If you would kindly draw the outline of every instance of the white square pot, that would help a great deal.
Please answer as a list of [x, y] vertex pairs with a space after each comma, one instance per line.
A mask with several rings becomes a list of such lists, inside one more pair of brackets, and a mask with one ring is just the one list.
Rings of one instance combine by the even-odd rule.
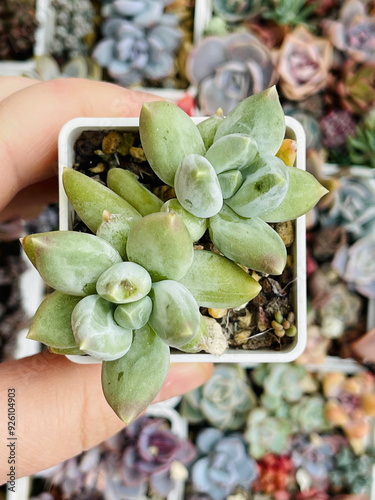
[[[218, 357], [206, 353], [188, 354], [173, 350], [171, 356], [171, 362], [209, 362], [242, 363], [247, 364], [262, 363], [289, 362], [294, 360], [300, 356], [306, 347], [307, 336], [306, 319], [306, 232], [305, 217], [303, 216], [295, 220], [295, 239], [292, 250], [294, 262], [294, 274], [295, 280], [292, 285], [294, 301], [293, 306], [296, 317], [297, 334], [292, 343], [281, 351], [266, 349], [253, 350], [229, 349], [222, 355]], [[112, 130], [130, 131], [134, 132], [138, 130], [139, 118], [77, 118], [68, 122], [62, 129], [59, 136], [59, 186], [60, 230], [71, 230], [73, 226], [74, 211], [67, 198], [62, 183], [62, 172], [64, 167], [72, 168], [74, 161], [74, 144], [82, 132], [87, 131]], [[286, 117], [286, 137], [297, 140], [297, 150], [296, 167], [305, 170], [305, 135], [302, 126], [294, 118]], [[69, 359], [80, 361], [88, 357], [76, 356]], [[192, 119], [196, 123], [203, 121], [204, 117]]]

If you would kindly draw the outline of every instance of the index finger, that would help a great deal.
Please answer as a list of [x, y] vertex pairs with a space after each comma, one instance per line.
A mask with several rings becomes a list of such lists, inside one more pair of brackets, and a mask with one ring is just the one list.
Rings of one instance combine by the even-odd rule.
[[109, 83], [77, 79], [63, 79], [39, 83], [28, 87], [4, 99], [0, 104], [0, 177], [1, 181], [0, 200], [0, 210], [7, 205], [16, 193], [27, 186], [56, 175], [57, 171], [57, 140], [60, 129], [68, 121], [77, 117], [138, 117], [143, 102], [161, 99], [148, 93], [132, 91]]

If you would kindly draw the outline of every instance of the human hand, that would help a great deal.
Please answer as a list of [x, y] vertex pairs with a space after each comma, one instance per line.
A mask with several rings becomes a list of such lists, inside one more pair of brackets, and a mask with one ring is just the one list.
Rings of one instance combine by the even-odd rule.
[[[57, 199], [57, 137], [62, 126], [71, 119], [79, 116], [102, 117], [138, 116], [143, 102], [161, 98], [139, 92], [134, 92], [108, 83], [69, 79], [38, 82], [30, 79], [1, 77], [0, 82], [0, 222], [15, 218], [35, 215], [43, 206]], [[0, 484], [7, 481], [9, 470], [7, 441], [8, 389], [15, 388], [16, 442], [16, 476], [21, 477], [45, 469], [94, 446], [119, 431], [124, 425], [108, 405], [102, 393], [100, 381], [100, 365], [80, 365], [71, 363], [65, 356], [44, 352], [24, 359], [0, 364], [0, 425]], [[197, 363], [171, 364], [167, 378], [155, 401], [160, 401], [189, 391], [205, 382], [211, 375], [213, 365]]]

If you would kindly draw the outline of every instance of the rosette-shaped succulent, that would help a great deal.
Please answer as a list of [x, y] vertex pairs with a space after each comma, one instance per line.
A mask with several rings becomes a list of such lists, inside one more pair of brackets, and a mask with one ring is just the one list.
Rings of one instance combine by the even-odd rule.
[[148, 29], [120, 18], [108, 18], [102, 26], [103, 38], [93, 49], [92, 56], [97, 63], [108, 70], [109, 76], [122, 85], [128, 85], [141, 83], [145, 79], [152, 81], [163, 79], [173, 72], [174, 66], [174, 52], [179, 47], [181, 40], [181, 34], [176, 25], [177, 21], [172, 23], [167, 19], [162, 18], [160, 24]]
[[[187, 115], [173, 104], [162, 102], [144, 104], [140, 115], [140, 135], [143, 148], [153, 170], [165, 183], [173, 186], [176, 194], [175, 206], [180, 206], [179, 213], [188, 213], [193, 220], [207, 219], [211, 239], [216, 248], [229, 259], [251, 269], [270, 274], [280, 274], [285, 267], [286, 251], [284, 241], [266, 222], [285, 222], [307, 212], [326, 191], [311, 175], [293, 167], [296, 151], [295, 143], [290, 140], [283, 141], [285, 132], [284, 116], [274, 87], [244, 100], [225, 118], [215, 115], [195, 126]], [[197, 275], [193, 267], [181, 282], [188, 288], [192, 275]]]
[[315, 1], [313, 5], [311, 5], [305, 0], [295, 0], [291, 2], [288, 0], [267, 0], [265, 8], [265, 12], [262, 13], [262, 17], [272, 20], [279, 25], [289, 26], [293, 27], [302, 24], [308, 23], [310, 17], [314, 12], [315, 8]]
[[293, 464], [290, 457], [286, 455], [278, 456], [268, 452], [261, 460], [257, 461], [258, 467], [258, 477], [252, 486], [252, 488], [255, 492], [271, 494], [273, 498], [289, 498], [288, 487], [293, 480], [292, 478]]
[[350, 136], [354, 135], [355, 131], [356, 123], [352, 115], [348, 111], [342, 110], [332, 110], [320, 120], [319, 124], [322, 137], [322, 142], [323, 146], [329, 149], [339, 149], [346, 145], [347, 140]]
[[222, 108], [225, 114], [229, 113], [238, 103], [247, 97], [270, 87], [276, 82], [276, 75], [270, 52], [256, 37], [247, 33], [241, 33], [220, 37], [213, 36], [205, 38], [192, 49], [188, 57], [186, 70], [188, 78], [192, 84], [198, 87], [198, 103], [203, 114], [208, 115], [214, 114], [218, 108]]
[[256, 15], [259, 11], [260, 5], [260, 0], [213, 0], [213, 4], [212, 6], [215, 13], [229, 22], [237, 22]]
[[371, 450], [358, 456], [349, 445], [342, 448], [340, 452], [336, 455], [332, 472], [330, 477], [331, 483], [335, 488], [344, 492], [349, 492], [358, 495], [362, 494], [367, 495], [371, 488], [372, 480], [371, 470], [375, 462], [374, 452]]
[[52, 0], [51, 5], [54, 10], [54, 14], [55, 24], [54, 28], [53, 39], [49, 48], [49, 52], [59, 57], [62, 57], [67, 60], [81, 56], [87, 55], [89, 46], [86, 42], [95, 29], [94, 24], [94, 9], [90, 0]]
[[223, 431], [230, 430], [238, 430], [245, 424], [246, 418], [250, 410], [256, 406], [256, 397], [252, 389], [247, 382], [246, 377], [246, 372], [238, 365], [217, 365], [209, 381], [201, 387], [194, 390], [184, 396], [182, 400], [180, 412], [192, 424], [196, 424], [206, 420], [212, 425]]
[[248, 490], [255, 479], [257, 475], [257, 465], [255, 461], [247, 455], [246, 446], [239, 434], [234, 434], [226, 436], [219, 430], [215, 428], [206, 428], [198, 434], [196, 444], [200, 458], [192, 465], [191, 476], [192, 484], [194, 492], [206, 494], [214, 500], [224, 500], [238, 487]]
[[332, 21], [328, 20], [323, 23], [324, 30], [331, 41], [336, 48], [344, 53], [346, 56], [359, 62], [374, 60], [375, 56], [375, 18], [366, 14], [366, 8], [364, 3], [359, 0], [346, 0], [341, 7], [338, 21]]
[[247, 427], [245, 433], [245, 437], [249, 445], [249, 452], [252, 457], [256, 459], [261, 459], [265, 454], [269, 452], [277, 454], [281, 454], [286, 448], [289, 439], [293, 431], [293, 426], [291, 420], [283, 417], [271, 416], [265, 408], [257, 408], [250, 412], [247, 421]]
[[373, 258], [375, 250], [375, 234], [370, 234], [359, 239], [349, 247], [346, 245], [341, 247], [336, 253], [333, 261], [332, 266], [347, 283], [358, 292], [368, 298], [375, 298], [375, 262]]
[[354, 137], [348, 137], [348, 144], [347, 144], [351, 161], [355, 164], [375, 168], [375, 143], [374, 139], [375, 135], [375, 110], [372, 110], [365, 118], [361, 124], [356, 129]]
[[356, 175], [348, 175], [340, 177], [339, 188], [334, 192], [331, 205], [327, 211], [322, 211], [320, 215], [320, 221], [323, 227], [328, 227], [341, 226], [356, 240], [366, 235], [374, 233], [375, 229], [375, 174], [365, 168]]
[[103, 4], [102, 9], [102, 15], [105, 17], [116, 18], [120, 17], [138, 26], [145, 28], [149, 28], [159, 24], [162, 19], [167, 19], [174, 20], [174, 16], [171, 16], [164, 13], [165, 7], [173, 2], [173, 0], [101, 0]]
[[[63, 175], [64, 187], [70, 201], [82, 220], [97, 235], [68, 231], [41, 233], [28, 236], [22, 240], [25, 251], [45, 281], [56, 290], [41, 305], [36, 314], [28, 336], [44, 343], [54, 352], [62, 354], [89, 354], [103, 361], [102, 382], [105, 397], [119, 417], [129, 423], [154, 399], [164, 380], [169, 366], [169, 345], [192, 353], [204, 349], [215, 351], [214, 341], [201, 315], [196, 301], [189, 289], [179, 282], [185, 276], [195, 260], [191, 235], [181, 218], [174, 212], [158, 212], [162, 202], [143, 186], [131, 184], [140, 191], [138, 202], [155, 212], [142, 217], [132, 205], [115, 193], [120, 176], [114, 168], [107, 180], [114, 191], [74, 170], [66, 169]], [[244, 271], [223, 257], [209, 252], [204, 252], [210, 263], [200, 261], [199, 282], [191, 277], [190, 283], [201, 299], [214, 308], [217, 304], [215, 299], [225, 287], [227, 306], [236, 307], [251, 299], [258, 293], [259, 285]], [[238, 280], [244, 285], [237, 292]], [[232, 292], [228, 287], [228, 282], [233, 282]], [[202, 276], [208, 271], [207, 280]], [[220, 345], [223, 339], [220, 331]]]
[[328, 430], [330, 426], [325, 416], [325, 399], [318, 395], [314, 395], [312, 396], [305, 396], [299, 401], [291, 407], [291, 411], [290, 412], [293, 423], [298, 431], [308, 433]]
[[340, 80], [333, 80], [334, 91], [338, 94], [343, 108], [352, 113], [362, 115], [375, 106], [375, 89], [373, 84], [375, 76], [375, 60], [361, 63], [351, 60], [347, 60], [343, 65]]
[[323, 38], [314, 36], [304, 26], [300, 26], [286, 36], [279, 51], [277, 69], [280, 79], [280, 87], [282, 92], [286, 98], [299, 101], [315, 94], [327, 86], [329, 74], [332, 62], [332, 47], [329, 41]]

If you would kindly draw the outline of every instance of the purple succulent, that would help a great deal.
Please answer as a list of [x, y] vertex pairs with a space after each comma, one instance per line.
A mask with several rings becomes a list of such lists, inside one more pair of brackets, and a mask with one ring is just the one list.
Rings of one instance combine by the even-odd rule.
[[191, 473], [191, 477], [194, 491], [198, 493], [208, 494], [210, 499], [217, 500], [224, 500], [238, 487], [248, 490], [257, 476], [257, 465], [255, 461], [248, 456], [245, 444], [240, 434], [234, 434], [226, 436], [219, 430], [215, 428], [206, 428], [198, 434], [196, 442], [198, 450], [201, 456], [193, 465]]
[[358, 240], [350, 247], [346, 245], [341, 247], [336, 253], [332, 265], [336, 271], [348, 284], [365, 297], [370, 298], [375, 298], [375, 262], [374, 258], [375, 252], [375, 234], [370, 234]]
[[363, 2], [359, 0], [346, 0], [342, 6], [340, 12], [339, 21], [327, 21], [323, 22], [323, 28], [328, 37], [336, 48], [341, 51], [347, 56], [358, 62], [370, 61], [374, 61], [375, 57], [375, 18], [366, 14], [366, 8]]
[[345, 146], [349, 136], [354, 136], [356, 129], [356, 123], [352, 115], [348, 111], [342, 110], [332, 110], [320, 120], [320, 128], [323, 146], [329, 149], [339, 148]]
[[249, 96], [271, 87], [276, 81], [276, 75], [270, 51], [254, 36], [247, 33], [236, 33], [224, 37], [212, 36], [205, 38], [190, 51], [187, 62], [186, 70], [188, 78], [198, 89], [198, 100], [202, 113], [209, 115], [214, 114], [218, 108], [222, 108], [226, 115], [241, 101]]

